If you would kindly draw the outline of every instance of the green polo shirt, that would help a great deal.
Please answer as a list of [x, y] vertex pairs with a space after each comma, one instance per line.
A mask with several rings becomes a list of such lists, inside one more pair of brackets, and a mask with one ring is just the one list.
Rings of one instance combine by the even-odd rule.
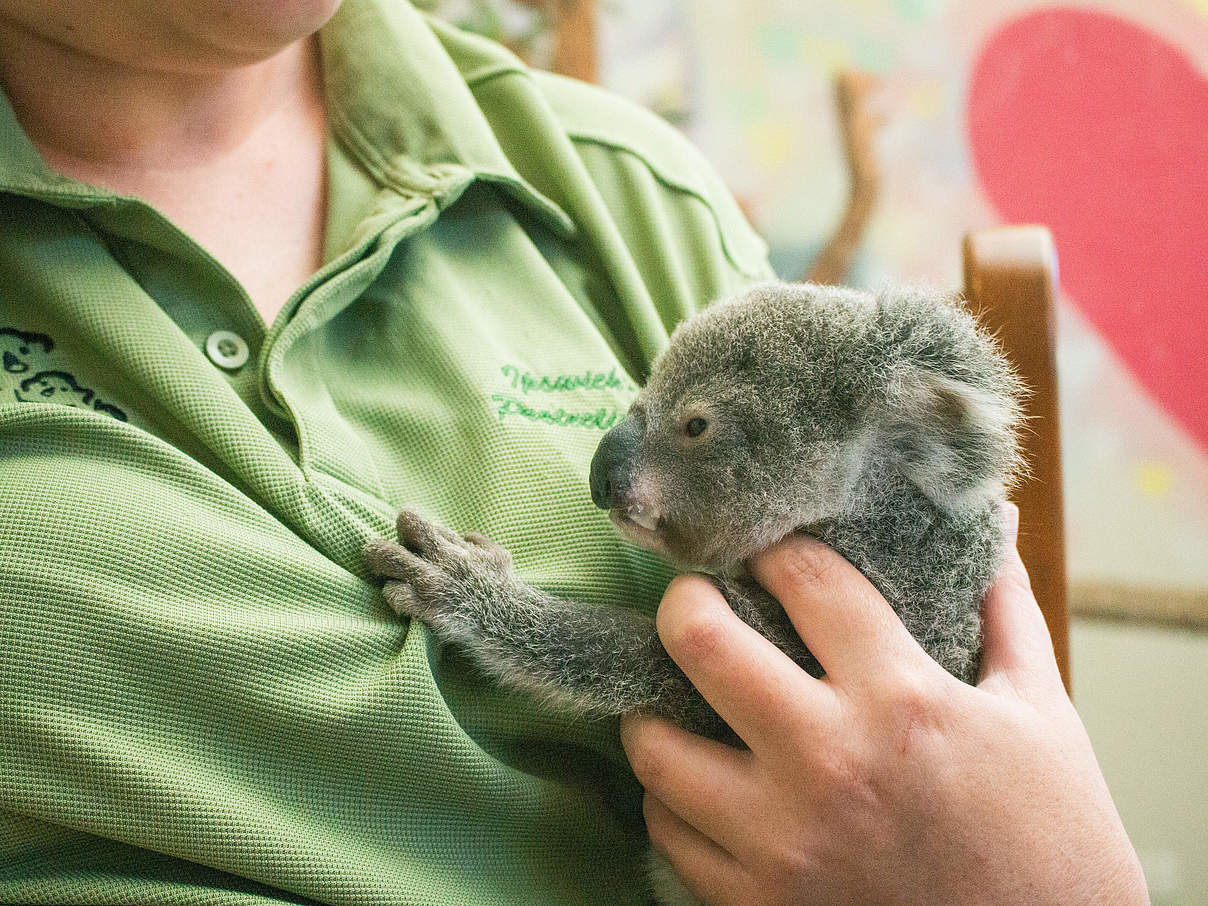
[[503, 49], [425, 18], [400, 0], [347, 0], [321, 36], [330, 112], [328, 260], [267, 328], [238, 282], [205, 251], [148, 205], [49, 172], [3, 102], [0, 114], [0, 901], [51, 903], [627, 904], [644, 902], [640, 794], [617, 744], [615, 723], [574, 720], [491, 686], [462, 657], [388, 611], [359, 554], [366, 538], [391, 534], [395, 512], [409, 505], [456, 529], [482, 531], [508, 546], [524, 579], [591, 605], [608, 599], [652, 609], [671, 573], [665, 564], [621, 541], [587, 493], [588, 462], [603, 431], [619, 419], [675, 323], [700, 304], [769, 275], [764, 248], [702, 158], [657, 118], [593, 88], [527, 69]]

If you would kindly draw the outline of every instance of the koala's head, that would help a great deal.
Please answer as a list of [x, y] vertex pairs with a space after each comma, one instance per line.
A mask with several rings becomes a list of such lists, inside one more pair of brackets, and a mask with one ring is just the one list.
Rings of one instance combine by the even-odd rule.
[[1013, 376], [967, 315], [941, 297], [912, 294], [878, 298], [851, 290], [792, 284], [765, 284], [710, 308], [679, 326], [624, 422], [604, 436], [591, 465], [592, 498], [630, 539], [689, 567], [724, 571], [795, 530], [867, 508], [876, 488], [896, 474], [906, 478], [939, 507], [950, 509], [997, 491], [1015, 463]]

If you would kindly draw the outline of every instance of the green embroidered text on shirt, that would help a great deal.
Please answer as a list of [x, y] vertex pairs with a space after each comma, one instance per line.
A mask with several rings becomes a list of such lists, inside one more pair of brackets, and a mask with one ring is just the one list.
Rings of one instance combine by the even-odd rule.
[[568, 411], [562, 407], [555, 409], [534, 408], [516, 397], [497, 393], [490, 396], [496, 404], [496, 413], [501, 422], [510, 416], [518, 416], [534, 422], [540, 422], [561, 427], [583, 427], [594, 428], [605, 431], [624, 419], [624, 413], [615, 407], [602, 406], [593, 411]]
[[637, 392], [635, 386], [617, 376], [615, 366], [606, 373], [588, 369], [581, 374], [537, 375], [527, 371], [521, 371], [517, 365], [507, 364], [501, 367], [501, 373], [510, 379], [512, 388], [527, 394], [531, 392], [571, 392], [581, 390], [625, 389], [630, 392]]

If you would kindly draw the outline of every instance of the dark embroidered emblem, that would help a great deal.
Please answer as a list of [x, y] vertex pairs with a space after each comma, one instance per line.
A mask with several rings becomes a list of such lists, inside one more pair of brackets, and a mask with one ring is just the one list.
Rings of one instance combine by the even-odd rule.
[[27, 395], [22, 401], [38, 398], [46, 402], [57, 402], [82, 408], [86, 408], [95, 394], [88, 388], [81, 388], [72, 374], [61, 371], [42, 371], [20, 382], [20, 391]]
[[42, 353], [49, 353], [54, 347], [52, 339], [45, 334], [21, 331], [11, 328], [0, 328], [0, 365], [4, 371], [17, 374], [27, 372], [30, 368], [28, 357], [40, 346]]
[[41, 371], [22, 381], [14, 393], [19, 401], [32, 401], [51, 402], [103, 413], [122, 421], [127, 421], [126, 413], [119, 408], [97, 398], [93, 390], [79, 385], [74, 375], [64, 371], [49, 370]]
[[24, 402], [50, 402], [101, 413], [122, 421], [128, 421], [127, 414], [120, 408], [99, 398], [93, 389], [82, 385], [72, 373], [51, 367], [54, 357], [49, 355], [56, 346], [51, 337], [45, 334], [20, 330], [13, 327], [0, 327], [0, 391], [4, 388], [6, 381], [19, 380], [17, 385], [8, 384], [17, 400]]
[[98, 399], [93, 401], [92, 407], [94, 411], [107, 414], [121, 421], [128, 421], [127, 416], [125, 412], [116, 406], [103, 402]]
[[78, 408], [101, 412], [123, 421], [128, 421], [124, 411], [97, 398], [92, 389], [80, 386], [73, 375], [67, 372], [56, 371], [42, 371], [22, 381], [15, 393], [19, 401], [37, 401], [59, 403]]

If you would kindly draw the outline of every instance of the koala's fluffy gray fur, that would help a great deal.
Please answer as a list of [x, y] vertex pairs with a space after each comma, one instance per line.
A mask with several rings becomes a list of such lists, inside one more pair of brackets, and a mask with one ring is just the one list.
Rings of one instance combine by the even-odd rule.
[[[847, 558], [875, 584], [926, 650], [953, 675], [970, 682], [977, 675], [981, 600], [997, 570], [1003, 542], [999, 509], [1020, 458], [1015, 435], [1022, 386], [992, 342], [954, 298], [908, 289], [872, 294], [813, 285], [766, 283], [706, 309], [677, 328], [624, 422], [604, 437], [592, 468], [592, 495], [629, 539], [662, 553], [684, 568], [709, 571], [737, 613], [815, 675], [822, 673], [776, 602], [741, 570], [744, 561], [795, 530], [815, 535]], [[478, 535], [456, 535], [407, 511], [399, 516], [400, 543], [371, 542], [365, 552], [374, 571], [386, 577], [385, 597], [398, 612], [423, 620], [443, 642], [460, 645], [498, 681], [585, 714], [612, 715], [638, 710], [660, 713], [697, 732], [730, 739], [729, 731], [665, 653], [650, 619], [623, 607], [586, 607], [551, 596], [514, 578], [506, 550]]]

